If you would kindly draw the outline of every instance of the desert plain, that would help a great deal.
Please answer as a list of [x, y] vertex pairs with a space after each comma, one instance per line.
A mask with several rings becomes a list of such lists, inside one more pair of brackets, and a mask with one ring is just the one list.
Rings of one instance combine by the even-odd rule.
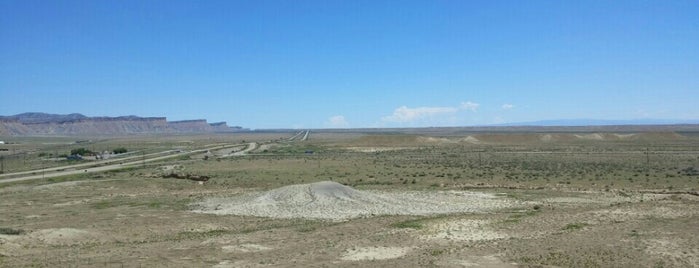
[[[193, 135], [135, 135], [120, 137], [7, 137], [1, 148], [0, 201], [0, 267], [472, 267], [699, 267], [699, 131], [667, 129], [640, 131], [622, 129], [584, 130], [510, 129], [506, 131], [472, 131], [453, 129], [435, 129], [368, 131], [278, 131]], [[81, 147], [93, 152], [106, 152], [122, 147], [128, 152], [95, 159], [66, 160], [65, 154]]]

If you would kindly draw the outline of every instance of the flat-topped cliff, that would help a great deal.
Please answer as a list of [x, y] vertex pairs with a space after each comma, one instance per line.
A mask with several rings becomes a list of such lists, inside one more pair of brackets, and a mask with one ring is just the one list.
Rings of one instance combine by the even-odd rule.
[[111, 135], [134, 134], [167, 133], [199, 133], [232, 132], [244, 130], [239, 127], [228, 127], [225, 122], [210, 124], [204, 119], [177, 121], [170, 122], [164, 117], [141, 117], [132, 115], [128, 116], [108, 117], [91, 117], [76, 113], [64, 115], [41, 113], [24, 113], [10, 116], [0, 116], [0, 136], [33, 136], [56, 135]]

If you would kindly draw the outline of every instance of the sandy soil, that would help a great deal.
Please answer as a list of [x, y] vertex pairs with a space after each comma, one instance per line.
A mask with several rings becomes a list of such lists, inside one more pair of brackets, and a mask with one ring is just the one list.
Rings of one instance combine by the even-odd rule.
[[[604, 192], [535, 192], [523, 201], [488, 193], [460, 191], [413, 191], [359, 190], [329, 182], [293, 185], [265, 191], [250, 192], [246, 189], [199, 185], [181, 180], [135, 179], [61, 183], [56, 186], [17, 186], [2, 188], [2, 194], [10, 198], [0, 202], [3, 226], [22, 229], [25, 233], [17, 235], [0, 235], [0, 266], [18, 267], [39, 263], [53, 267], [70, 266], [90, 267], [189, 266], [204, 263], [204, 267], [331, 266], [377, 266], [514, 267], [519, 263], [542, 263], [557, 266], [611, 265], [661, 263], [667, 267], [696, 267], [699, 254], [698, 244], [691, 234], [698, 231], [693, 223], [699, 213], [693, 197]], [[212, 196], [195, 203], [216, 201], [217, 205], [245, 204], [252, 209], [247, 212], [268, 210], [263, 218], [230, 214], [193, 213], [188, 209], [170, 207], [179, 199], [194, 194]], [[375, 212], [381, 208], [404, 211], [392, 217], [356, 212], [363, 207]], [[444, 206], [465, 209], [465, 213], [447, 210], [447, 214], [407, 215], [407, 212], [443, 211]], [[396, 224], [407, 220], [419, 223], [416, 227], [403, 228]], [[271, 213], [287, 213], [285, 218], [272, 218]], [[324, 215], [321, 221], [305, 219], [315, 215]], [[295, 204], [298, 208], [283, 207], [279, 202]], [[541, 207], [536, 211], [530, 209], [535, 203]], [[253, 202], [266, 204], [256, 208]]]
[[395, 151], [409, 149], [411, 148], [407, 147], [348, 147], [344, 149], [358, 152], [369, 153], [382, 152], [391, 151]]
[[340, 259], [349, 261], [372, 260], [382, 260], [399, 258], [406, 255], [410, 250], [410, 248], [400, 247], [364, 247], [349, 249], [342, 255]]
[[382, 215], [427, 215], [466, 212], [478, 213], [516, 206], [517, 202], [490, 194], [464, 191], [426, 192], [415, 191], [407, 192], [360, 191], [335, 182], [326, 181], [316, 183], [286, 186], [276, 189], [264, 192], [246, 194], [241, 196], [218, 198], [210, 198], [197, 204], [198, 208], [195, 212], [223, 215], [241, 215], [280, 218], [294, 218], [317, 219], [340, 221], [361, 217], [366, 217]]
[[445, 220], [433, 223], [430, 223], [429, 227], [419, 237], [422, 239], [438, 239], [462, 241], [487, 241], [506, 238], [506, 234], [495, 232], [488, 225], [492, 222], [485, 220], [462, 219], [460, 220]]

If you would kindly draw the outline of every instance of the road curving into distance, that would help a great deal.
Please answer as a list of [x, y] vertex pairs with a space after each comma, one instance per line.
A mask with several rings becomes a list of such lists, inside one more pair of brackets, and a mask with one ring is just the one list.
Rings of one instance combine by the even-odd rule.
[[246, 148], [240, 151], [235, 152], [227, 155], [222, 156], [219, 158], [223, 158], [235, 156], [242, 156], [246, 155], [250, 152], [258, 148], [258, 144], [254, 142], [252, 142], [248, 144]]

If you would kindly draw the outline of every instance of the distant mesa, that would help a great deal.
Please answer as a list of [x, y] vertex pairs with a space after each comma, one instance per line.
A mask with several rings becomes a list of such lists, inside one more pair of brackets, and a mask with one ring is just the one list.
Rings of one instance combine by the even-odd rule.
[[209, 123], [204, 119], [177, 121], [167, 121], [166, 117], [141, 117], [132, 115], [128, 116], [108, 117], [90, 117], [77, 113], [63, 115], [59, 114], [35, 113], [23, 113], [10, 116], [0, 116], [0, 136], [49, 136], [54, 135], [58, 136], [65, 135], [115, 135], [169, 133], [211, 133], [248, 131], [240, 126], [229, 127], [226, 122]]

